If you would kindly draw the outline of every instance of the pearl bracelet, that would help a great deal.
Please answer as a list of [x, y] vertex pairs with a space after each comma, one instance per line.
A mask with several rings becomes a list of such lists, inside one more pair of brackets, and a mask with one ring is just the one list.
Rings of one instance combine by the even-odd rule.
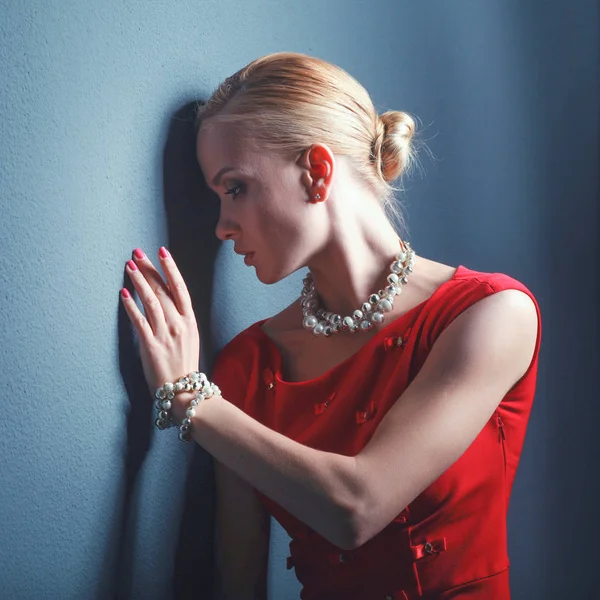
[[[211, 384], [204, 373], [198, 371], [194, 371], [179, 379], [176, 383], [167, 382], [156, 390], [155, 394], [156, 400], [157, 418], [154, 423], [158, 429], [162, 430], [177, 426], [179, 427], [179, 439], [187, 444], [191, 439], [191, 420], [195, 415], [195, 409], [201, 401], [210, 398], [216, 394], [220, 394], [220, 390], [217, 385]], [[186, 410], [186, 416], [179, 425], [171, 414], [172, 399], [177, 393], [195, 391], [196, 395], [190, 402], [189, 406]]]

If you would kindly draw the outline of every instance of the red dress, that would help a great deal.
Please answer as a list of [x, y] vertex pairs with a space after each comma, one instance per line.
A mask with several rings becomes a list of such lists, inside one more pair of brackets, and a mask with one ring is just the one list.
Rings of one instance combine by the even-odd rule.
[[533, 298], [538, 314], [538, 336], [534, 356], [526, 374], [504, 397], [496, 411], [464, 454], [378, 534], [355, 550], [344, 550], [336, 547], [256, 489], [255, 493], [291, 538], [287, 568], [293, 568], [303, 588], [300, 597], [305, 600], [450, 599], [506, 600], [510, 597], [506, 531], [506, 511], [534, 397], [541, 332], [541, 320], [538, 302], [524, 285], [505, 274], [476, 272], [461, 265], [429, 298], [386, 325], [352, 356], [317, 378], [302, 382], [285, 382], [281, 375], [281, 356], [275, 343], [259, 328], [266, 319], [253, 324], [230, 341], [219, 354], [212, 374], [224, 397], [264, 425], [300, 443], [319, 450], [354, 456], [366, 445], [383, 417], [418, 373], [437, 337], [457, 315], [482, 298], [505, 289], [519, 289]]

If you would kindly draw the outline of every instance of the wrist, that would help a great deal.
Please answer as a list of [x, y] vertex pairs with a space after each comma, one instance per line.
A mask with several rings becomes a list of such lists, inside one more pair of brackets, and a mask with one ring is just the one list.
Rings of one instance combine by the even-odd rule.
[[220, 395], [220, 388], [208, 380], [205, 374], [198, 371], [194, 371], [174, 382], [167, 382], [155, 391], [157, 414], [157, 418], [155, 422], [156, 427], [161, 430], [176, 426], [179, 430], [179, 439], [184, 442], [190, 442], [191, 436], [192, 419], [196, 416], [200, 403], [216, 395]]
[[172, 402], [172, 410], [171, 408], [172, 415], [178, 425], [178, 427], [186, 416], [186, 410], [189, 408], [191, 401], [195, 399], [197, 391], [184, 391], [176, 395]]

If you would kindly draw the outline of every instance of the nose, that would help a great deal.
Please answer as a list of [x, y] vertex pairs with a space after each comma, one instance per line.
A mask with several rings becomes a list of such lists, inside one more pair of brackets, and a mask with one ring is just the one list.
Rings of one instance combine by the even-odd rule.
[[234, 222], [226, 213], [221, 206], [219, 218], [215, 230], [215, 234], [217, 238], [223, 241], [226, 241], [233, 238], [234, 234], [238, 232], [239, 228]]

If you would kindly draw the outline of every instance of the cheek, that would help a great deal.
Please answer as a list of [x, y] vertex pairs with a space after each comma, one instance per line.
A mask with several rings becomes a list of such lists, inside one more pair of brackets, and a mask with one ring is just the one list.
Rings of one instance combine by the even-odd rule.
[[268, 190], [262, 202], [262, 206], [265, 216], [280, 227], [294, 231], [302, 227], [302, 222], [307, 218], [308, 214], [307, 207], [295, 186], [282, 184], [273, 189]]
[[282, 170], [281, 177], [273, 176], [264, 178], [248, 197], [252, 215], [248, 214], [247, 226], [252, 227], [254, 234], [260, 235], [262, 245], [271, 253], [274, 260], [286, 262], [289, 258], [293, 262], [302, 254], [307, 243], [312, 236], [311, 231], [314, 225], [311, 221], [314, 217], [314, 206], [307, 202], [306, 194], [300, 186], [289, 173]]

